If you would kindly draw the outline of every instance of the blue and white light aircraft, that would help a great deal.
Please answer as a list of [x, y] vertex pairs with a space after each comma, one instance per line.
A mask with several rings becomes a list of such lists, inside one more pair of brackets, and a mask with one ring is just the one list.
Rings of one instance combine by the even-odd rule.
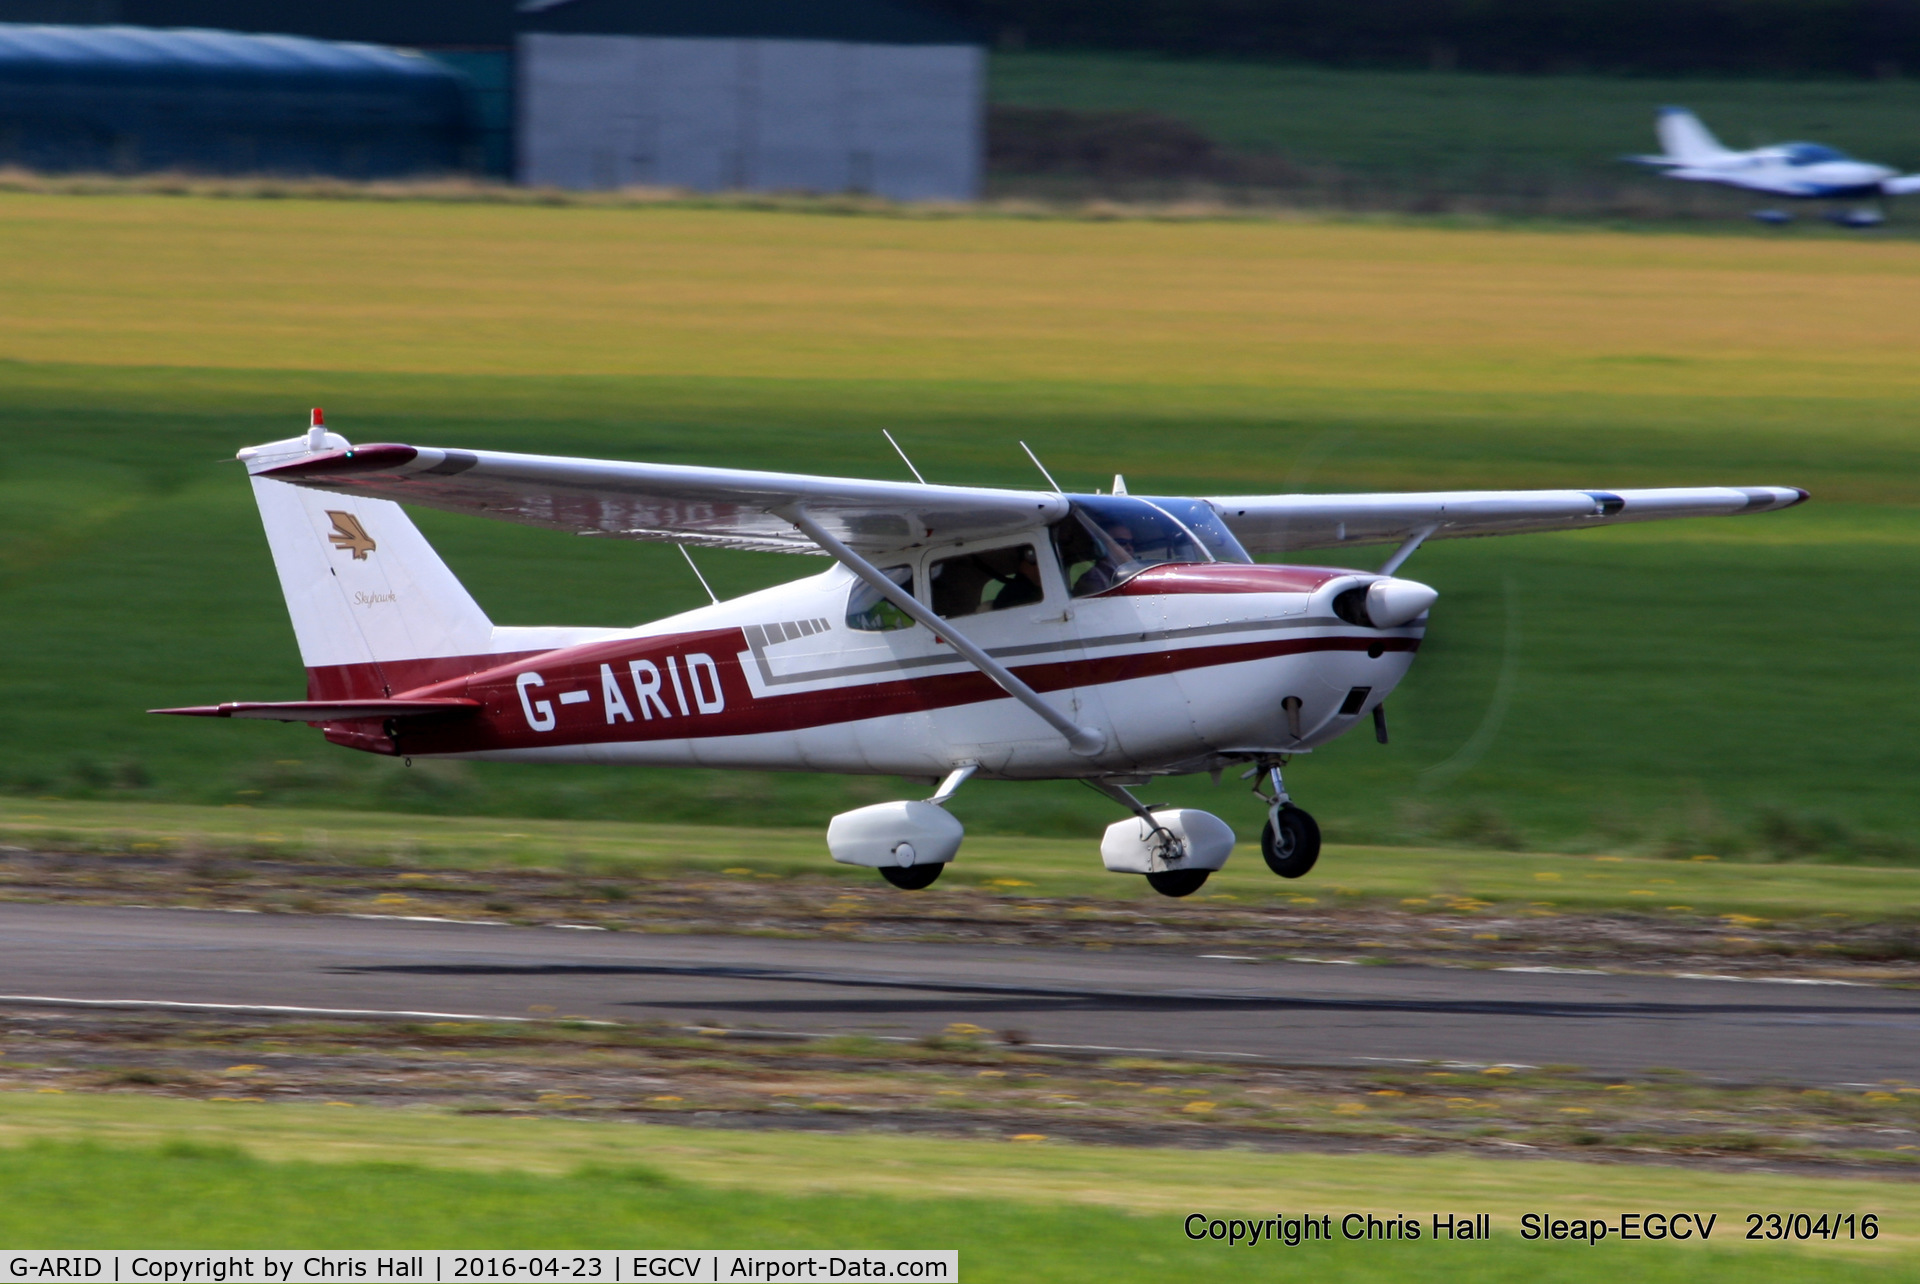
[[[1723, 146], [1690, 110], [1666, 106], [1657, 113], [1656, 132], [1665, 153], [1630, 157], [1637, 162], [1663, 169], [1666, 178], [1713, 183], [1786, 198], [1837, 201], [1861, 201], [1920, 192], [1920, 174], [1903, 175], [1891, 167], [1856, 159], [1826, 145], [1808, 142], [1785, 142], [1736, 152]], [[1876, 208], [1837, 209], [1828, 217], [1844, 226], [1867, 227], [1879, 225], [1885, 218]], [[1764, 222], [1791, 222], [1791, 214], [1765, 209], [1754, 214]]]

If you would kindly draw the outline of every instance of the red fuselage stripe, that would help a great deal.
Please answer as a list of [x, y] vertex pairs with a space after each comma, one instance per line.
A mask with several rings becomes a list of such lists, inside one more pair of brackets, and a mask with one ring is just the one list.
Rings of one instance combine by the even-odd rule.
[[[971, 670], [755, 698], [737, 659], [745, 647], [739, 628], [695, 634], [623, 640], [550, 653], [546, 661], [529, 665], [525, 656], [462, 679], [404, 693], [411, 698], [462, 695], [481, 701], [481, 713], [460, 723], [396, 726], [397, 740], [368, 722], [329, 724], [329, 739], [378, 752], [432, 754], [776, 733], [998, 700], [1005, 694], [982, 674]], [[1016, 666], [1018, 675], [1039, 691], [1098, 686], [1289, 655], [1315, 652], [1414, 651], [1418, 638], [1324, 636], [1152, 650]], [[650, 666], [659, 675], [658, 696], [649, 702], [635, 689], [635, 664]], [[523, 694], [516, 680], [531, 669], [542, 681]], [[536, 730], [528, 710], [552, 719], [552, 730]], [[618, 698], [609, 702], [605, 683], [611, 680]], [[701, 699], [718, 709], [701, 712]], [[502, 657], [474, 657], [483, 664]]]

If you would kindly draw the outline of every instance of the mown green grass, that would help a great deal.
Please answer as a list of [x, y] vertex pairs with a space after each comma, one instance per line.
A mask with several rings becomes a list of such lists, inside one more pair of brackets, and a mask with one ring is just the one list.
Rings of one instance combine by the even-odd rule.
[[[0, 841], [34, 848], [143, 856], [155, 852], [191, 852], [247, 858], [336, 861], [369, 869], [553, 869], [605, 877], [669, 877], [688, 872], [753, 877], [826, 877], [863, 887], [875, 885], [871, 871], [830, 862], [819, 830], [411, 815], [288, 808], [219, 808], [120, 801], [88, 802], [0, 800]], [[1243, 826], [1241, 847], [1192, 904], [1215, 900], [1333, 905], [1380, 899], [1442, 911], [1467, 900], [1540, 913], [1614, 911], [1804, 918], [1839, 915], [1851, 920], [1901, 919], [1920, 914], [1920, 869], [1797, 861], [1772, 864], [1712, 860], [1521, 853], [1390, 846], [1330, 845], [1311, 879], [1297, 883], [1275, 881]], [[1176, 912], [1135, 877], [1107, 875], [1100, 867], [1094, 835], [1072, 838], [970, 835], [958, 860], [927, 895], [1097, 896], [1148, 901], [1161, 913]]]
[[[180, 1142], [150, 1152], [47, 1145], [0, 1153], [0, 1177], [17, 1193], [0, 1213], [0, 1242], [35, 1249], [193, 1248], [485, 1249], [670, 1248], [959, 1249], [964, 1280], [1159, 1280], [1200, 1271], [1213, 1280], [1271, 1279], [1277, 1261], [1342, 1281], [1400, 1280], [1431, 1266], [1436, 1255], [1482, 1279], [1526, 1281], [1545, 1269], [1564, 1280], [1605, 1280], [1624, 1267], [1649, 1280], [1745, 1279], [1755, 1262], [1732, 1245], [1712, 1248], [1632, 1245], [1597, 1259], [1586, 1246], [1523, 1244], [1511, 1233], [1484, 1244], [1313, 1244], [1259, 1251], [1188, 1241], [1177, 1215], [1146, 1217], [1105, 1209], [1035, 1206], [990, 1199], [919, 1201], [894, 1195], [771, 1195], [662, 1182], [650, 1168], [587, 1170], [565, 1177], [434, 1172], [393, 1165], [329, 1167], [306, 1163], [263, 1164], [237, 1152]], [[1825, 1259], [1787, 1249], [1769, 1256], [1768, 1276], [1789, 1281], [1840, 1280], [1858, 1273], [1857, 1251]], [[1906, 1278], [1912, 1267], [1882, 1265], [1889, 1278]], [[1722, 1220], [1714, 1232], [1730, 1239], [1735, 1226]]]
[[[1408, 567], [1444, 595], [1414, 675], [1390, 703], [1392, 746], [1356, 738], [1297, 762], [1289, 780], [1334, 840], [1903, 859], [1920, 829], [1920, 692], [1900, 668], [1920, 611], [1920, 438], [1910, 426], [1920, 253], [1906, 247], [1280, 225], [903, 221], [710, 211], [7, 196], [0, 223], [16, 251], [0, 268], [0, 527], [0, 778], [16, 794], [511, 815], [818, 827], [833, 811], [920, 788], [897, 781], [488, 765], [407, 768], [324, 746], [307, 728], [150, 719], [148, 706], [301, 695], [300, 669], [234, 447], [299, 429], [313, 403], [355, 440], [392, 439], [888, 476], [901, 472], [878, 430], [891, 427], [935, 479], [1032, 484], [1015, 442], [1028, 439], [1069, 486], [1093, 487], [1124, 470], [1138, 492], [1734, 482], [1809, 485], [1817, 503], [1767, 518], [1432, 546]], [[698, 604], [701, 592], [671, 549], [597, 542], [428, 512], [420, 523], [498, 621], [627, 624]], [[958, 805], [972, 832], [1095, 835], [1114, 809], [1076, 786], [979, 784]], [[708, 554], [702, 566], [727, 594], [816, 569], [812, 560]], [[1251, 797], [1197, 780], [1151, 790], [1152, 799], [1211, 806], [1250, 836], [1259, 824]]]
[[[612, 1247], [959, 1247], [967, 1278], [1158, 1279], [1199, 1270], [1218, 1278], [1270, 1278], [1278, 1265], [1269, 1253], [1190, 1245], [1179, 1223], [1192, 1210], [1246, 1217], [1312, 1212], [1493, 1213], [1497, 1237], [1487, 1245], [1333, 1245], [1306, 1254], [1316, 1272], [1347, 1280], [1395, 1279], [1437, 1264], [1488, 1279], [1583, 1278], [1602, 1268], [1655, 1279], [1749, 1274], [1763, 1263], [1770, 1277], [1824, 1279], [1867, 1266], [1898, 1273], [1912, 1270], [1914, 1201], [1911, 1184], [1540, 1161], [1123, 1149], [1068, 1145], [595, 1124], [300, 1106], [10, 1094], [0, 1097], [0, 1171], [0, 1244], [40, 1247]], [[1712, 1247], [1608, 1245], [1604, 1254], [1517, 1241], [1520, 1212], [1565, 1209], [1567, 1215], [1674, 1208], [1719, 1215]], [[1878, 1242], [1795, 1251], [1744, 1243], [1744, 1212], [1812, 1208], [1876, 1212], [1884, 1229]]]
[[1186, 120], [1234, 150], [1281, 153], [1297, 161], [1451, 190], [1491, 193], [1544, 179], [1624, 184], [1635, 174], [1619, 157], [1659, 151], [1653, 132], [1654, 108], [1671, 103], [1691, 106], [1728, 146], [1740, 148], [1792, 139], [1814, 139], [1900, 168], [1920, 167], [1920, 86], [1909, 80], [1858, 81], [1615, 78], [1594, 76], [1514, 76], [1443, 72], [1345, 71], [1314, 67], [1108, 54], [997, 52], [990, 63], [990, 100], [999, 104], [1084, 110], [1142, 110]]

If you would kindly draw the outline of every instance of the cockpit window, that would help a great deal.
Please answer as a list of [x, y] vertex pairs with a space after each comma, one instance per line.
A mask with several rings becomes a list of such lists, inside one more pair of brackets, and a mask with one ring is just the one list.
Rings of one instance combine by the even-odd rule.
[[1796, 166], [1809, 165], [1833, 161], [1843, 161], [1851, 159], [1846, 154], [1831, 147], [1819, 144], [1802, 142], [1785, 144], [1782, 149], [1789, 163]]
[[[913, 620], [864, 581], [857, 581], [849, 595], [846, 618], [847, 627], [855, 630], [873, 632], [897, 630], [911, 627]], [[898, 566], [884, 569], [882, 573], [906, 590], [909, 595], [914, 592], [911, 566]]]
[[1216, 561], [1249, 564], [1253, 561], [1210, 504], [1198, 499], [1154, 497], [1148, 501], [1176, 518], [1201, 542]]
[[954, 618], [1038, 603], [1045, 597], [1035, 547], [1024, 544], [965, 554], [935, 561], [929, 571], [933, 611], [943, 618]]
[[1105, 591], [1152, 565], [1171, 563], [1203, 563], [1215, 560], [1202, 542], [1177, 518], [1152, 502], [1123, 496], [1073, 496], [1070, 515], [1052, 527], [1053, 538], [1072, 596], [1081, 597]]

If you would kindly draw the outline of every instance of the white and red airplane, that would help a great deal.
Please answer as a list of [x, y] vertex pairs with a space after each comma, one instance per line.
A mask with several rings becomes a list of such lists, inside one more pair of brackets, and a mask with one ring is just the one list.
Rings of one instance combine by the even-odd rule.
[[[1385, 743], [1384, 701], [1410, 667], [1437, 591], [1395, 573], [1426, 539], [1576, 529], [1665, 518], [1766, 512], [1803, 502], [1806, 491], [1779, 487], [1179, 497], [1086, 494], [965, 487], [383, 444], [354, 448], [315, 413], [308, 434], [242, 450], [308, 675], [308, 700], [156, 710], [163, 713], [310, 722], [335, 744], [393, 756], [884, 774], [940, 781], [931, 798], [871, 805], [833, 818], [826, 839], [834, 860], [876, 868], [897, 888], [926, 888], [960, 849], [963, 828], [944, 806], [968, 778], [1085, 780], [1133, 813], [1107, 830], [1101, 852], [1107, 870], [1140, 874], [1167, 896], [1189, 895], [1229, 858], [1235, 835], [1206, 811], [1146, 807], [1130, 791], [1156, 777], [1246, 766], [1268, 808], [1262, 855], [1280, 877], [1306, 874], [1320, 853], [1319, 827], [1286, 793], [1281, 766], [1370, 719]], [[823, 573], [629, 629], [496, 627], [422, 537], [401, 502], [603, 537], [828, 555], [836, 563]], [[1255, 563], [1250, 553], [1392, 544], [1399, 547], [1377, 571]]]

